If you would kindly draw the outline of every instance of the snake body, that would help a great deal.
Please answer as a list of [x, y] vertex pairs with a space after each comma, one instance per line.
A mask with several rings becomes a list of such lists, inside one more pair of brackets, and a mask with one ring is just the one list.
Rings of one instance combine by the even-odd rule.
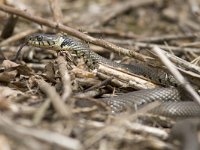
[[[27, 44], [35, 47], [46, 48], [50, 48], [54, 50], [61, 51], [71, 51], [79, 57], [84, 58], [85, 62], [89, 68], [93, 69], [98, 68], [98, 64], [104, 64], [109, 66], [114, 67], [125, 69], [133, 73], [145, 76], [157, 83], [168, 85], [176, 85], [177, 83], [175, 79], [169, 74], [164, 71], [159, 70], [144, 66], [145, 65], [135, 64], [131, 66], [118, 63], [116, 63], [101, 56], [90, 50], [87, 45], [73, 38], [63, 35], [43, 34], [37, 33], [39, 34], [34, 34], [29, 36], [26, 40]], [[180, 102], [181, 100], [180, 91], [175, 88], [157, 88], [155, 89], [151, 89], [143, 90], [132, 92], [115, 97], [111, 98], [104, 98], [99, 100], [104, 102], [111, 107], [113, 112], [120, 112], [130, 108], [135, 110], [135, 106], [141, 107], [145, 104], [155, 101], [162, 101], [163, 103], [151, 112], [158, 114], [171, 117], [183, 117], [200, 116], [200, 106], [194, 102], [190, 101], [186, 102]]]

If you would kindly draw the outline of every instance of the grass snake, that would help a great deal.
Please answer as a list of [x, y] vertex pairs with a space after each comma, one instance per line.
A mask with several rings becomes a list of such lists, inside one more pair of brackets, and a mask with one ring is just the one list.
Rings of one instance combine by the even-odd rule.
[[[177, 118], [194, 117], [200, 117], [200, 107], [196, 102], [190, 101], [185, 96], [181, 96], [181, 91], [174, 87], [170, 87], [168, 88], [160, 88], [141, 90], [132, 92], [117, 96], [117, 97], [98, 99], [104, 102], [109, 106], [110, 106], [113, 112], [121, 112], [129, 108], [134, 110], [136, 106], [141, 107], [148, 103], [155, 101], [162, 101], [161, 105], [151, 111], [153, 113], [169, 117]], [[26, 44], [31, 46], [43, 48], [47, 48], [59, 51], [71, 51], [79, 57], [84, 58], [85, 62], [89, 68], [93, 69], [98, 68], [98, 64], [103, 64], [111, 66], [125, 69], [133, 73], [137, 74], [142, 75], [152, 80], [157, 83], [165, 85], [177, 85], [176, 81], [173, 76], [169, 74], [162, 70], [145, 66], [140, 64], [127, 65], [115, 62], [107, 59], [101, 56], [90, 50], [86, 44], [79, 41], [74, 38], [68, 36], [62, 35], [48, 34], [39, 33], [28, 36], [26, 40]], [[187, 101], [181, 101], [184, 99]]]

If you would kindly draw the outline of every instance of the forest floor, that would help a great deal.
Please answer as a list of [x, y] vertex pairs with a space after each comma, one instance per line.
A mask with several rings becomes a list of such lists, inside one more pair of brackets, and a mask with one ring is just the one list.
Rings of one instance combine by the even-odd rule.
[[[14, 60], [20, 47], [25, 43], [26, 37], [34, 33], [67, 34], [81, 40], [89, 46], [91, 50], [107, 58], [120, 63], [130, 64], [135, 62], [144, 64], [149, 66], [163, 68], [163, 64], [155, 53], [155, 49], [164, 51], [169, 54], [168, 59], [176, 65], [184, 76], [198, 89], [200, 85], [199, 64], [200, 44], [199, 40], [200, 30], [200, 2], [196, 0], [159, 0], [50, 0], [46, 1], [36, 0], [32, 1], [20, 0], [0, 0], [0, 28], [1, 32], [0, 43], [0, 114], [0, 150], [20, 149], [47, 150], [51, 149], [94, 150], [132, 150], [155, 149], [160, 150], [164, 149], [177, 150], [182, 144], [170, 139], [172, 126], [177, 123], [175, 119], [148, 113], [148, 111], [159, 104], [155, 103], [135, 112], [126, 112], [118, 114], [113, 114], [110, 107], [98, 99], [102, 97], [109, 97], [141, 89], [147, 88], [129, 81], [136, 78], [129, 75], [119, 73], [112, 75], [113, 71], [107, 71], [111, 68], [104, 68], [95, 72], [88, 68], [81, 59], [70, 61], [65, 58], [69, 55], [63, 52], [57, 52], [47, 49], [24, 46], [19, 55], [18, 59]], [[158, 85], [147, 80], [147, 84], [152, 87], [157, 87]], [[175, 75], [184, 87], [186, 82]], [[198, 100], [199, 96], [193, 98]]]

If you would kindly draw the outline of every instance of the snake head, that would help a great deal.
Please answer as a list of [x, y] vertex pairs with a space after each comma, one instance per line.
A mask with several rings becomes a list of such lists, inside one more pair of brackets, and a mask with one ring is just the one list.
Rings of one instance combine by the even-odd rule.
[[37, 33], [33, 34], [27, 37], [26, 40], [26, 44], [30, 46], [38, 47], [43, 48], [53, 48], [55, 50], [60, 50], [60, 44], [59, 44], [61, 40], [60, 38], [61, 37], [56, 35], [50, 34]]

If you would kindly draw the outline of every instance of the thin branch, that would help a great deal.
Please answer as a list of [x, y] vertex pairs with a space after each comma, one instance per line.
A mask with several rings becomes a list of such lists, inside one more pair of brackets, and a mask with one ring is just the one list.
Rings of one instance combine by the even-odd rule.
[[181, 85], [182, 86], [186, 89], [186, 90], [193, 98], [200, 106], [200, 98], [199, 96], [192, 87], [189, 83], [176, 68], [174, 64], [165, 56], [162, 49], [161, 49], [157, 46], [156, 45], [153, 49], [153, 51], [157, 54], [159, 58], [167, 68], [173, 75]]
[[102, 28], [104, 29], [99, 28], [101, 29], [88, 29], [87, 32], [89, 35], [104, 36], [106, 35], [106, 37], [116, 37], [124, 39], [124, 38], [127, 39], [127, 38], [129, 39], [133, 39], [140, 38], [140, 36], [132, 32], [125, 32], [121, 31], [108, 28]]
[[112, 5], [112, 9], [111, 10], [109, 5], [108, 9], [103, 11], [102, 13], [104, 13], [99, 17], [101, 18], [97, 17], [96, 16], [97, 20], [93, 20], [93, 22], [91, 26], [91, 27], [95, 28], [93, 27], [97, 27], [103, 25], [104, 25], [109, 21], [114, 18], [130, 10], [131, 9], [143, 6], [143, 7], [147, 5], [150, 5], [156, 2], [157, 1], [151, 0], [129, 0], [127, 1], [122, 1], [116, 2], [118, 1], [114, 2], [117, 4]]
[[169, 49], [173, 51], [174, 52], [178, 52], [189, 51], [193, 52], [198, 53], [200, 52], [200, 49], [198, 48], [181, 47], [173, 46], [168, 46], [160, 44], [156, 44], [141, 42], [136, 41], [132, 40], [123, 40], [119, 39], [121, 40], [111, 39], [109, 40], [108, 38], [107, 40], [113, 43], [123, 45], [136, 46], [142, 48], [151, 48], [155, 46], [159, 46], [161, 48], [165, 50], [169, 50]]
[[18, 128], [16, 127], [14, 123], [10, 123], [11, 121], [11, 120], [7, 118], [3, 115], [0, 115], [0, 133], [3, 135], [5, 135], [17, 143], [17, 145], [21, 145], [22, 147], [22, 145], [27, 149], [37, 150], [43, 148], [44, 148], [38, 141], [31, 137], [20, 133], [18, 132]]
[[0, 41], [0, 47], [8, 45], [11, 43], [12, 43], [21, 39], [28, 35], [32, 34], [39, 31], [39, 29], [30, 29], [25, 31], [18, 33], [20, 34], [16, 34], [10, 37], [5, 40], [4, 39], [1, 43]]
[[8, 13], [15, 14], [19, 16], [34, 22], [40, 24], [40, 25], [44, 25], [67, 33], [71, 35], [86, 41], [92, 43], [96, 45], [98, 45], [107, 49], [109, 49], [119, 54], [127, 55], [128, 56], [133, 57], [142, 61], [146, 61], [154, 59], [153, 58], [143, 55], [132, 50], [126, 49], [113, 44], [104, 40], [95, 38], [81, 32], [70, 27], [60, 24], [58, 24], [53, 21], [49, 20], [29, 14], [24, 11], [22, 11], [18, 9], [10, 7], [4, 5], [0, 5], [0, 10], [1, 10]]
[[[126, 87], [130, 87], [128, 84], [121, 81], [119, 81], [119, 80], [114, 78], [114, 79], [111, 80], [112, 84], [117, 85], [115, 86], [126, 88]], [[100, 72], [97, 72], [97, 76], [102, 79], [107, 80], [105, 79], [110, 79], [110, 76], [108, 75], [106, 75]]]
[[1, 34], [1, 38], [4, 38], [5, 39], [11, 36], [13, 33], [16, 26], [17, 20], [18, 22], [18, 17], [13, 15], [10, 15], [10, 16], [7, 21], [3, 29]]
[[58, 114], [62, 117], [67, 117], [67, 119], [70, 115], [69, 111], [67, 110], [69, 110], [62, 100], [61, 99], [57, 92], [56, 91], [54, 87], [53, 87], [43, 80], [36, 80], [36, 81], [38, 85], [42, 92], [43, 91], [45, 93], [52, 103], [54, 107]]
[[43, 103], [38, 109], [35, 113], [33, 119], [33, 123], [34, 125], [38, 125], [44, 117], [48, 108], [50, 107], [51, 102], [48, 98], [47, 100], [43, 102]]
[[[28, 128], [18, 125], [14, 123], [10, 120], [9, 119], [2, 116], [0, 116], [0, 132], [7, 133], [8, 133], [9, 130], [15, 132], [13, 133], [16, 133], [12, 135], [14, 136], [19, 136], [23, 137], [26, 136], [30, 136], [37, 139], [53, 144], [56, 144], [64, 148], [69, 149], [77, 150], [81, 149], [82, 145], [81, 144], [78, 140], [70, 138], [71, 137], [64, 136], [64, 135], [53, 132], [47, 130], [43, 130], [39, 129]], [[4, 130], [8, 130], [7, 132], [3, 131]], [[23, 141], [22, 138], [20, 138], [21, 140], [19, 141]]]
[[148, 126], [137, 123], [133, 123], [127, 120], [127, 121], [124, 122], [124, 125], [128, 128], [135, 132], [146, 133], [156, 136], [163, 139], [167, 139], [169, 135], [168, 134], [167, 132], [158, 128]]
[[52, 13], [53, 13], [54, 20], [55, 20], [57, 24], [64, 22], [62, 21], [63, 19], [63, 15], [61, 10], [59, 6], [59, 0], [49, 0], [50, 5]]
[[141, 76], [141, 77], [135, 74], [128, 74], [125, 72], [114, 69], [113, 69], [102, 64], [100, 64], [98, 70], [98, 72], [100, 72], [110, 76], [113, 76], [119, 79], [121, 80], [119, 81], [123, 81], [130, 85], [129, 86], [134, 88], [137, 89], [146, 89], [158, 87], [159, 86], [147, 80], [149, 79], [144, 80], [146, 79], [145, 78]]
[[58, 65], [58, 68], [61, 76], [63, 87], [63, 93], [61, 99], [62, 97], [62, 101], [67, 101], [69, 98], [72, 92], [71, 83], [70, 75], [69, 75], [67, 67], [66, 68], [67, 62], [63, 57], [59, 56], [56, 61], [57, 61]]
[[[145, 43], [137, 42], [130, 40], [123, 41], [121, 40], [112, 40], [112, 42], [120, 42], [117, 44], [123, 43], [123, 42], [127, 44], [129, 43], [129, 45], [134, 45], [138, 47], [144, 48], [148, 48], [152, 49], [153, 47], [158, 46], [163, 49], [166, 50], [170, 50], [168, 49], [173, 50], [178, 49], [182, 51], [191, 51], [200, 52], [200, 49], [190, 48], [183, 48], [171, 46], [160, 45], [156, 44]], [[163, 51], [168, 58], [178, 66], [180, 66], [186, 69], [187, 70], [193, 71], [194, 72], [200, 74], [200, 67], [190, 63], [191, 62], [187, 62], [187, 61], [180, 58], [165, 51]]]
[[187, 34], [173, 35], [163, 35], [152, 37], [139, 38], [137, 41], [140, 42], [163, 42], [175, 40], [179, 40], [192, 39], [198, 38], [200, 35], [200, 33], [191, 33]]
[[113, 78], [114, 77], [111, 77], [101, 82], [100, 83], [93, 86], [89, 88], [84, 91], [85, 92], [97, 89], [101, 88], [101, 87], [109, 84]]

